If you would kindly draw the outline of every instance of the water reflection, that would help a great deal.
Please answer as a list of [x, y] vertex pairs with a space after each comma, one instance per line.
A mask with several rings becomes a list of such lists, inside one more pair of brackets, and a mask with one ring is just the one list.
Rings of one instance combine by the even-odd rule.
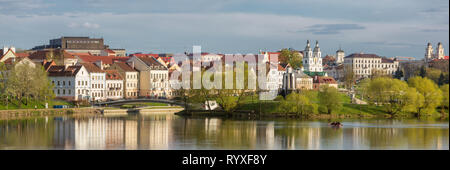
[[237, 120], [213, 118], [198, 119], [184, 118], [169, 114], [150, 114], [142, 116], [138, 115], [121, 117], [89, 117], [85, 118], [63, 117], [50, 117], [16, 120], [0, 120], [0, 149], [147, 149], [156, 149], [160, 150], [171, 149], [319, 149], [449, 149], [449, 138], [448, 121], [428, 120], [352, 120], [344, 121], [344, 127], [339, 129], [331, 128], [323, 121], [279, 120], [274, 121], [256, 120]]

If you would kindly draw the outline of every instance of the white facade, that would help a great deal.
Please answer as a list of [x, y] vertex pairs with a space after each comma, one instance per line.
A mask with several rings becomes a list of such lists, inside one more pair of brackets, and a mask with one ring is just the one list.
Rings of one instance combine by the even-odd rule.
[[399, 66], [399, 62], [395, 60], [385, 59], [382, 58], [374, 54], [353, 54], [344, 58], [344, 63], [346, 66], [350, 66], [357, 77], [367, 77], [371, 76], [374, 72], [378, 71], [384, 74], [391, 75], [395, 74]]
[[96, 72], [91, 72], [90, 75], [91, 82], [90, 80], [91, 92], [92, 100], [99, 101], [107, 100], [106, 99], [106, 80], [105, 73]]
[[307, 45], [304, 51], [304, 56], [303, 61], [304, 71], [313, 72], [321, 72], [323, 71], [322, 64], [321, 52], [319, 46], [318, 41], [316, 41], [316, 45], [313, 52], [312, 49], [311, 50], [309, 39], [307, 42]]
[[79, 71], [78, 71], [76, 75], [66, 75], [68, 76], [60, 75], [55, 75], [49, 74], [49, 78], [54, 86], [53, 90], [55, 95], [55, 97], [63, 98], [65, 99], [78, 101], [81, 100], [89, 99], [90, 95], [90, 82], [89, 75], [86, 69], [82, 66], [81, 67]]
[[124, 87], [125, 85], [124, 96], [127, 98], [137, 98], [139, 94], [138, 95], [139, 83], [139, 76], [138, 72], [125, 72], [125, 77]]
[[115, 100], [123, 98], [123, 80], [106, 80], [106, 97], [107, 99], [111, 99]]

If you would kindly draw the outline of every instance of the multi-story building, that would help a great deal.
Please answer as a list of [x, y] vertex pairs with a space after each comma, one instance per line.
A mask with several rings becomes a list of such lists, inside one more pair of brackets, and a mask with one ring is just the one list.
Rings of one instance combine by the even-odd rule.
[[117, 70], [120, 75], [124, 78], [124, 98], [137, 98], [139, 94], [139, 73], [138, 71], [134, 69], [133, 63], [129, 63], [132, 65], [130, 65], [124, 62], [115, 62], [115, 63], [111, 65], [110, 69], [115, 70]]
[[86, 69], [88, 71], [90, 79], [90, 85], [89, 83], [90, 88], [90, 92], [91, 100], [94, 101], [102, 101], [106, 100], [106, 74], [101, 68], [96, 65], [92, 63], [81, 63]]
[[169, 86], [168, 68], [159, 62], [153, 57], [141, 57], [133, 56], [126, 62], [130, 63], [134, 63], [135, 69], [139, 71], [139, 95], [145, 97], [170, 97], [169, 95], [171, 90]]
[[55, 97], [71, 101], [89, 100], [90, 96], [90, 81], [89, 74], [85, 67], [81, 65], [75, 66], [51, 66], [48, 69], [48, 76], [54, 86], [53, 90], [55, 95]]
[[344, 77], [344, 65], [342, 64], [338, 65], [336, 65], [328, 66], [323, 68], [327, 75], [334, 78], [335, 80], [342, 81]]
[[[379, 56], [375, 54], [370, 54], [354, 53], [344, 58], [344, 65], [345, 65], [344, 69], [351, 68], [356, 76], [359, 78], [366, 77], [370, 77], [372, 74], [377, 72], [381, 74], [393, 75], [397, 70], [399, 65], [399, 62], [395, 59], [389, 59], [382, 57]], [[344, 71], [348, 71], [350, 70], [346, 70]]]
[[122, 76], [115, 70], [105, 70], [106, 74], [106, 98], [109, 99], [115, 100], [123, 98], [123, 81], [124, 83]]

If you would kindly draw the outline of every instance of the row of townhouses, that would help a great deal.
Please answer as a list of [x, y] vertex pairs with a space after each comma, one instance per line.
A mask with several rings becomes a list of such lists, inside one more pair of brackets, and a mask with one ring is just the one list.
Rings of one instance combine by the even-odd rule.
[[[58, 39], [50, 40], [50, 45], [39, 46], [24, 52], [16, 52], [14, 47], [5, 47], [0, 50], [0, 62], [11, 65], [15, 63], [25, 63], [31, 65], [41, 64], [48, 73], [49, 78], [54, 86], [53, 91], [57, 98], [76, 101], [82, 100], [99, 101], [148, 97], [168, 98], [175, 97], [176, 93], [170, 86], [170, 77], [174, 70], [181, 71], [180, 64], [175, 62], [173, 54], [146, 54], [138, 53], [127, 55], [123, 49], [110, 49], [109, 46], [103, 44], [103, 39], [92, 39], [88, 37], [62, 37]], [[335, 56], [326, 55], [323, 59], [317, 40], [313, 49], [308, 39], [305, 49], [301, 51], [290, 50], [298, 53], [303, 65], [301, 69], [293, 69], [289, 64], [280, 62], [269, 62], [281, 55], [281, 51], [275, 52], [259, 51], [266, 66], [266, 89], [282, 92], [305, 90], [316, 90], [323, 85], [338, 87], [338, 83], [342, 81], [346, 72], [351, 71], [359, 78], [369, 77], [377, 71], [384, 74], [393, 75], [400, 67], [399, 62], [396, 58], [390, 59], [373, 54], [356, 53], [346, 56], [342, 49], [337, 50]], [[201, 59], [205, 62], [221, 61], [225, 64], [224, 54], [201, 53]], [[442, 44], [438, 45], [438, 58], [444, 58]], [[425, 59], [430, 60], [431, 50], [428, 44]], [[191, 65], [193, 61], [193, 54], [185, 53]], [[194, 66], [190, 71], [198, 71], [201, 69]], [[259, 70], [251, 70], [256, 76]], [[208, 68], [213, 65], [209, 65], [204, 67]]]

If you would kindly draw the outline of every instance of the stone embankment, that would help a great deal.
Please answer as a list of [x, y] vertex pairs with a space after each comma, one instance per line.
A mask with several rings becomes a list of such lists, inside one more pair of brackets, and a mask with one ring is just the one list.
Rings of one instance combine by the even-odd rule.
[[76, 116], [87, 115], [100, 115], [101, 113], [102, 112], [98, 109], [94, 108], [69, 108], [65, 109], [26, 109], [4, 110], [0, 110], [0, 120], [9, 119], [18, 119], [26, 117], [30, 117], [49, 116], [53, 116], [72, 115]]

